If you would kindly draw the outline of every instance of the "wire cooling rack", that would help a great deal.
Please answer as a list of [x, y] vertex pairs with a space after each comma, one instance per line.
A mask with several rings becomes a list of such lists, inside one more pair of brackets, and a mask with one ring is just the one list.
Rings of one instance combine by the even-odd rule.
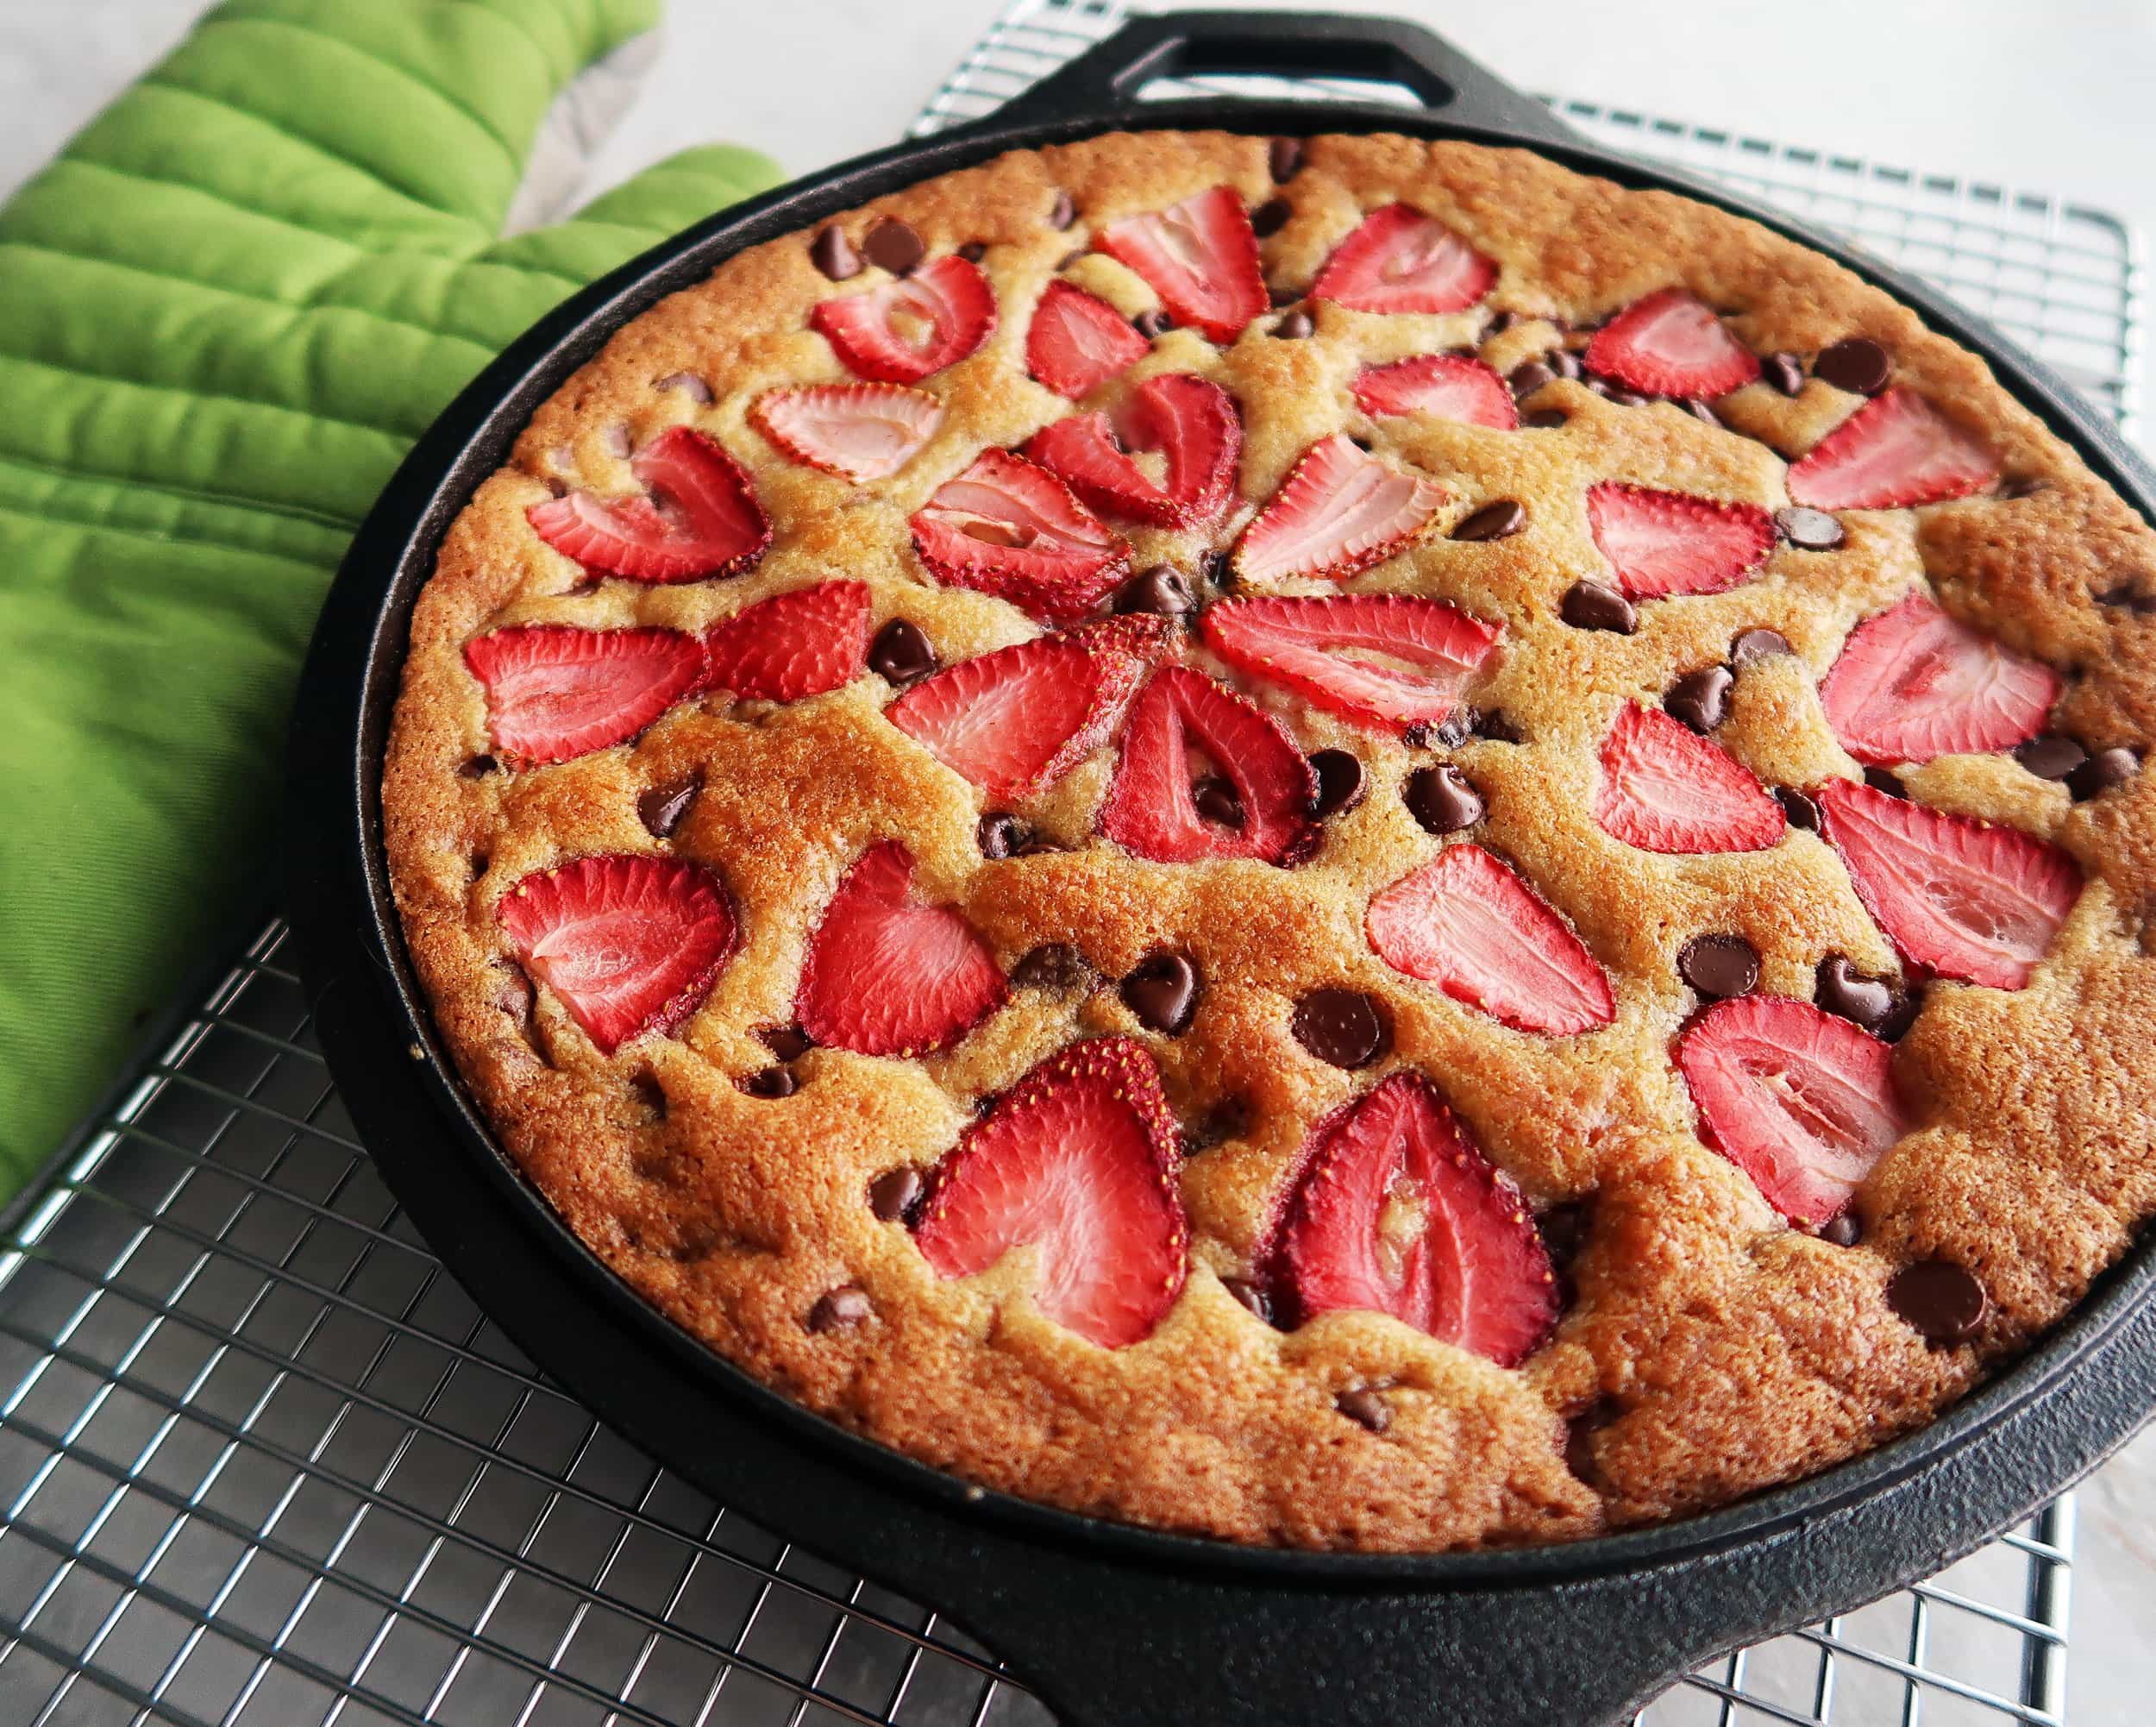
[[[181, 1008], [175, 1029], [0, 1228], [0, 1724], [46, 1727], [166, 1723], [179, 1727], [1038, 1727], [1050, 1718], [985, 1651], [930, 1612], [798, 1549], [666, 1473], [536, 1373], [424, 1249], [360, 1147], [318, 1054], [282, 923], [273, 919], [220, 978]], [[1934, 278], [2019, 335], [2131, 423], [2140, 328], [2135, 237], [2103, 213], [1567, 102], [1559, 110], [1587, 129], [1777, 198]], [[1642, 1718], [1651, 1727], [2063, 1723], [2073, 1519], [2070, 1498], [1926, 1586], [1719, 1662], [1679, 1686]], [[931, 104], [923, 131], [984, 112], [1112, 28], [1122, 12], [1104, 0], [1026, 0], [1001, 22]]]

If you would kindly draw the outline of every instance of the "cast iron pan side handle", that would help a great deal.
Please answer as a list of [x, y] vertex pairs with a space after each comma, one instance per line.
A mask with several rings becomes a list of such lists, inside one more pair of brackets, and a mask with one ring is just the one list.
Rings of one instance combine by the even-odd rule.
[[[1540, 103], [1503, 83], [1432, 32], [1402, 19], [1296, 12], [1190, 11], [1138, 18], [1012, 102], [1010, 112], [1030, 120], [1139, 111], [1138, 92], [1154, 78], [1206, 74], [1265, 74], [1399, 85], [1420, 97], [1426, 107], [1463, 124], [1529, 141], [1575, 142], [1577, 137]], [[1325, 104], [1315, 103], [1313, 116], [1322, 117]]]

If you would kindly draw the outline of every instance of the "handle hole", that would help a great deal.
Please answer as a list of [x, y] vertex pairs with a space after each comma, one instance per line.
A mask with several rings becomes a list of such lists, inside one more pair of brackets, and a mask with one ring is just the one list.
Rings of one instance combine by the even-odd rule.
[[1131, 93], [1139, 103], [1219, 97], [1278, 102], [1315, 99], [1396, 106], [1411, 111], [1440, 105], [1404, 84], [1390, 80], [1330, 79], [1319, 76], [1221, 72], [1185, 75], [1166, 74], [1148, 78]]

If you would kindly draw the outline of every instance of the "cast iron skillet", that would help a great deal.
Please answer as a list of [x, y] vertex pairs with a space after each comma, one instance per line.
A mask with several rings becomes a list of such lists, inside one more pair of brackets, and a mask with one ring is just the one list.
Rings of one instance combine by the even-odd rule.
[[[910, 184], [1000, 154], [1131, 127], [1219, 127], [1258, 135], [1379, 130], [1528, 146], [1566, 165], [1637, 186], [1665, 185], [1761, 220], [1844, 261], [1971, 349], [2145, 515], [2156, 517], [2156, 478], [2059, 379], [1929, 289], [1714, 187], [1600, 150], [1419, 28], [1315, 15], [1191, 13], [1136, 22], [990, 120], [818, 173], [694, 227], [564, 305], [482, 374], [417, 446], [358, 535], [328, 600], [306, 667], [291, 737], [288, 895], [325, 1053], [358, 1127], [433, 1249], [537, 1364], [671, 1467], [812, 1548], [949, 1613], [1033, 1684], [1073, 1727], [1244, 1727], [1471, 1719], [1481, 1727], [1590, 1727], [1616, 1719], [1711, 1655], [1871, 1600], [1983, 1544], [2096, 1465], [2156, 1410], [2156, 1248], [2144, 1242], [2037, 1351], [1926, 1429], [1810, 1480], [1693, 1520], [1553, 1548], [1438, 1556], [1318, 1554], [1242, 1548], [1101, 1522], [975, 1490], [812, 1416], [735, 1369], [647, 1306], [575, 1240], [499, 1150], [448, 1061], [409, 968], [388, 889], [377, 812], [380, 763], [413, 602], [447, 527], [538, 406], [623, 323], [738, 251]], [[1137, 99], [1148, 79], [1196, 72], [1313, 74], [1405, 85], [1424, 108]]]

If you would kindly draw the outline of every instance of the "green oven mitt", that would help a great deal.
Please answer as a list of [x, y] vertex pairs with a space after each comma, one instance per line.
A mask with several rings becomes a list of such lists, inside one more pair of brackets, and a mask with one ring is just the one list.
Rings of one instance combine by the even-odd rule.
[[110, 1083], [147, 1016], [242, 913], [266, 904], [274, 851], [273, 819], [291, 690], [321, 597], [350, 536], [412, 440], [494, 353], [570, 292], [692, 222], [777, 179], [764, 158], [719, 147], [677, 156], [556, 227], [504, 239], [500, 230], [548, 105], [579, 69], [654, 24], [661, 0], [225, 0], [173, 54], [96, 121], [0, 212], [0, 1198], [15, 1190]]

